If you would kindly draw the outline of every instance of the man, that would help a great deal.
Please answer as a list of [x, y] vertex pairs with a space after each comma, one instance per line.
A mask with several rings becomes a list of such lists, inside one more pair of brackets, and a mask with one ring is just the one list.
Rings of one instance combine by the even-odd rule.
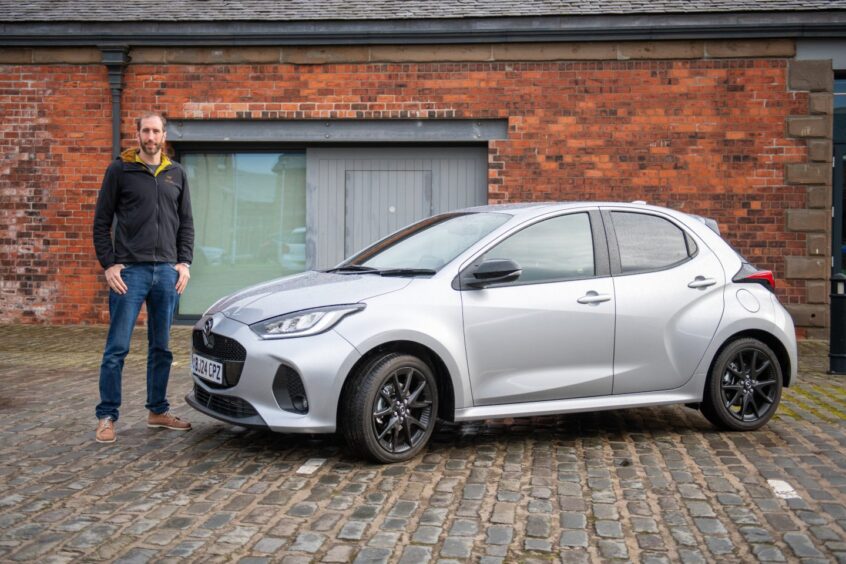
[[[170, 413], [166, 395], [172, 357], [169, 347], [169, 333], [178, 298], [188, 284], [194, 234], [188, 183], [184, 170], [162, 153], [166, 138], [164, 117], [156, 113], [146, 113], [136, 120], [139, 147], [126, 150], [107, 169], [97, 201], [93, 229], [94, 246], [109, 288], [110, 326], [100, 370], [100, 402], [96, 408], [97, 423], [96, 442], [114, 443], [121, 399], [121, 379], [124, 360], [129, 351], [131, 335], [142, 305], [146, 302], [148, 318], [147, 398], [148, 426], [181, 431], [191, 430], [191, 425]], [[115, 222], [114, 241], [110, 231]]]

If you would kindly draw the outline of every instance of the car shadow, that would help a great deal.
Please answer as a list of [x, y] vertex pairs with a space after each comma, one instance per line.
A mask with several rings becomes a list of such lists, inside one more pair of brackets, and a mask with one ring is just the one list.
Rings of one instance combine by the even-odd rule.
[[[665, 436], [717, 432], [696, 410], [680, 406], [660, 406], [609, 411], [455, 423], [439, 421], [428, 448], [421, 454], [435, 453], [450, 457], [451, 453], [486, 445], [507, 448], [511, 445], [532, 440], [549, 441], [563, 445], [600, 439], [604, 441], [626, 441], [657, 440]], [[348, 463], [355, 467], [368, 464], [359, 453], [350, 452], [340, 434], [287, 434], [258, 429], [248, 429], [232, 426], [214, 424], [204, 429], [219, 440], [224, 440], [227, 445], [251, 456], [266, 456], [276, 462], [288, 460], [301, 462], [309, 458], [323, 458], [332, 460], [334, 464]], [[419, 456], [407, 463], [419, 462]]]

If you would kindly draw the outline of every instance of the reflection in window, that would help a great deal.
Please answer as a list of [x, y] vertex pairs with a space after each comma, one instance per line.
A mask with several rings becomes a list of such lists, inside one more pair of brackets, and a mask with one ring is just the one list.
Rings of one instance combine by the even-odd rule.
[[622, 273], [640, 272], [665, 268], [686, 260], [691, 252], [684, 232], [672, 223], [660, 217], [640, 213], [612, 212], [613, 222], [619, 247]]
[[485, 259], [509, 259], [514, 261], [522, 268], [522, 274], [515, 284], [585, 278], [594, 276], [594, 253], [590, 221], [587, 213], [578, 213], [548, 219], [528, 227], [511, 236], [486, 254]]
[[180, 300], [179, 313], [183, 315], [198, 315], [219, 298], [245, 286], [305, 270], [306, 265], [305, 238], [305, 155], [301, 152], [205, 153], [185, 152], [179, 158], [189, 177], [195, 229], [194, 257], [191, 282]]
[[508, 215], [496, 213], [451, 213], [422, 220], [367, 249], [349, 261], [350, 264], [357, 264], [381, 269], [402, 268], [418, 268], [438, 270], [472, 245], [508, 220]]

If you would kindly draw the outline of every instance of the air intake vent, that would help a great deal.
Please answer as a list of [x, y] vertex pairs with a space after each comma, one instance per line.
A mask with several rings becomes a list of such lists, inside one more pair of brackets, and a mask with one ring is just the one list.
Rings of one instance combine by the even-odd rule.
[[203, 405], [213, 411], [222, 415], [237, 419], [244, 418], [249, 418], [258, 415], [254, 407], [247, 402], [237, 397], [217, 395], [208, 393], [206, 390], [199, 386], [195, 385], [194, 392], [197, 402]]
[[299, 375], [291, 368], [282, 364], [277, 371], [273, 383], [273, 393], [278, 405], [281, 409], [295, 413], [302, 414], [308, 413], [308, 401], [303, 383]]

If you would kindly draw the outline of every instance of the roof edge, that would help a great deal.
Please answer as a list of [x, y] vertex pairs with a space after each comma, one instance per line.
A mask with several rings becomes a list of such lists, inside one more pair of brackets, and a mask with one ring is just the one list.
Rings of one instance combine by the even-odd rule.
[[509, 43], [683, 39], [846, 37], [846, 11], [831, 10], [810, 12], [751, 12], [715, 14], [627, 15], [479, 18], [408, 20], [289, 22], [243, 21], [215, 22], [0, 22], [0, 46], [33, 47], [61, 47], [118, 44], [133, 46], [207, 46], [316, 45]]

